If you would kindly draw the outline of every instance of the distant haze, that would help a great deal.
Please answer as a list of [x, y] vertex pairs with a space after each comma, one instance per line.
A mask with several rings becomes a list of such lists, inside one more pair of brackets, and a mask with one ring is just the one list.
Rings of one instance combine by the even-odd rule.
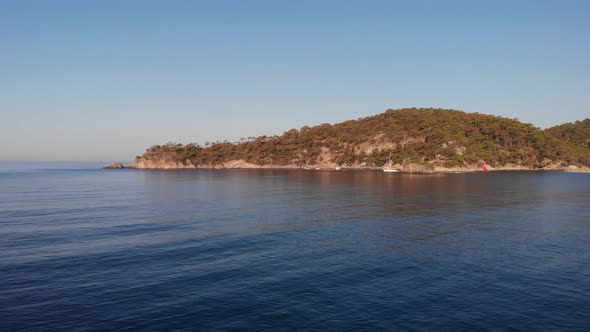
[[289, 129], [326, 122], [332, 123], [379, 113], [388, 108], [419, 107], [441, 107], [506, 116], [545, 127], [590, 117], [590, 42], [590, 1], [575, 1], [290, 1], [14, 1], [0, 3], [0, 161], [129, 161], [150, 146], [171, 141], [185, 143], [221, 140], [268, 134], [279, 134]]

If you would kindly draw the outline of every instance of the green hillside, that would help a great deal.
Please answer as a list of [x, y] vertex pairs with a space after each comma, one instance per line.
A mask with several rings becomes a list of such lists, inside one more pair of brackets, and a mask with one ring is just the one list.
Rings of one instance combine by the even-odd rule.
[[514, 119], [476, 113], [467, 113], [455, 110], [410, 108], [412, 109], [388, 110], [381, 114], [335, 124], [326, 124], [287, 131], [280, 136], [263, 136], [234, 142], [218, 142], [207, 146], [171, 144], [149, 148], [140, 159], [162, 158], [200, 167], [212, 166], [233, 160], [239, 160], [258, 165], [315, 165], [328, 163], [346, 166], [369, 167], [382, 167], [391, 155], [392, 163], [414, 162], [432, 166], [455, 167], [475, 165], [482, 161], [493, 166], [512, 164], [536, 168], [571, 165], [590, 166], [589, 132], [589, 119], [579, 123], [559, 126], [545, 131]]
[[574, 123], [568, 123], [560, 125], [548, 129], [546, 130], [556, 137], [566, 142], [571, 143], [577, 146], [586, 147], [584, 148], [590, 149], [590, 117], [582, 121], [577, 121]]

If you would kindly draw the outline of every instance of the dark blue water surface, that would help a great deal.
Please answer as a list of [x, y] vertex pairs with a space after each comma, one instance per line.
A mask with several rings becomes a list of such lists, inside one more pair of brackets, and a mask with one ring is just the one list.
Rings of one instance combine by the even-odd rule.
[[0, 169], [0, 331], [173, 330], [197, 331], [218, 330], [281, 330], [354, 331], [364, 330], [497, 331], [582, 331], [590, 329], [590, 174], [507, 172], [427, 176], [395, 174], [372, 171], [286, 171], [280, 170], [168, 171], [103, 170], [92, 164], [1, 164]]

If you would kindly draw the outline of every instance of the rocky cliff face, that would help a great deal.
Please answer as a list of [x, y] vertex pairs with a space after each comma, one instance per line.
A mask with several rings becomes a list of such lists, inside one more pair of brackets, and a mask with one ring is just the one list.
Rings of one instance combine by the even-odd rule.
[[407, 173], [432, 173], [436, 170], [431, 165], [414, 163], [409, 163], [403, 166], [402, 165], [401, 171]]
[[[334, 169], [338, 168], [359, 169], [380, 169], [385, 166], [396, 169], [405, 173], [419, 173], [426, 174], [444, 172], [475, 172], [483, 170], [481, 166], [483, 160], [476, 163], [450, 167], [441, 165], [439, 160], [435, 160], [419, 162], [407, 162], [390, 165], [376, 166], [358, 162], [342, 165], [333, 161], [333, 156], [328, 149], [322, 149], [320, 156], [315, 162], [303, 164], [293, 162], [288, 164], [267, 164], [261, 165], [253, 163], [240, 159], [226, 161], [217, 163], [203, 164], [193, 164], [189, 158], [183, 161], [179, 161], [176, 154], [163, 152], [157, 149], [151, 149], [142, 156], [137, 157], [129, 167], [139, 169], [319, 169]], [[560, 161], [556, 162], [549, 160], [544, 160], [540, 167], [534, 167], [513, 163], [509, 163], [502, 165], [485, 165], [489, 171], [500, 170], [542, 170], [565, 171], [588, 171], [589, 167], [582, 167], [570, 166], [565, 163]], [[378, 149], [379, 147], [368, 146], [368, 148]]]
[[136, 157], [131, 166], [132, 167], [138, 169], [194, 169], [198, 167], [191, 165], [184, 165], [180, 162], [174, 161], [167, 159], [162, 159], [156, 158], [148, 159], [141, 157]]
[[[184, 164], [180, 162], [157, 158], [147, 159], [138, 156], [129, 167], [137, 169], [160, 169], [164, 170], [183, 169], [336, 169], [342, 167], [331, 162], [322, 162], [310, 165], [299, 165], [295, 164], [283, 165], [274, 165], [272, 164], [260, 165], [249, 163], [243, 160], [233, 160], [217, 164], [207, 165], [202, 165]], [[483, 171], [481, 164], [476, 164], [453, 167], [446, 167], [425, 163], [408, 163], [404, 165], [396, 164], [390, 167], [398, 170], [403, 173], [427, 174], [438, 173], [475, 172]], [[590, 172], [590, 167], [569, 166], [559, 163], [548, 163], [544, 168], [536, 168], [511, 163], [495, 167], [488, 165], [486, 166], [488, 171], [530, 171], [535, 170], [556, 171], [579, 172]], [[381, 169], [381, 167], [374, 167], [363, 164], [354, 164], [352, 165], [345, 165], [343, 169]], [[120, 168], [118, 167], [108, 167], [111, 168]]]
[[[169, 160], [170, 159], [158, 159], [156, 156], [151, 159], [147, 159], [143, 157], [136, 157], [131, 167], [138, 169], [295, 169], [300, 168], [299, 166], [294, 164], [286, 165], [274, 165], [270, 164], [264, 165], [259, 165], [247, 162], [243, 160], [232, 160], [216, 164], [201, 164], [195, 165], [190, 163], [190, 161], [185, 161], [185, 165], [181, 162]], [[323, 168], [328, 168], [325, 164]]]

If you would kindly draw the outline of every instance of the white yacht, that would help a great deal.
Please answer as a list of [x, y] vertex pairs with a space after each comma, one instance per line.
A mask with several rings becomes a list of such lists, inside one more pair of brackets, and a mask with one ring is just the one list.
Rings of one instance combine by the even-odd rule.
[[389, 157], [387, 165], [383, 168], [383, 172], [399, 172], [399, 170], [391, 167], [391, 153], [389, 153]]

